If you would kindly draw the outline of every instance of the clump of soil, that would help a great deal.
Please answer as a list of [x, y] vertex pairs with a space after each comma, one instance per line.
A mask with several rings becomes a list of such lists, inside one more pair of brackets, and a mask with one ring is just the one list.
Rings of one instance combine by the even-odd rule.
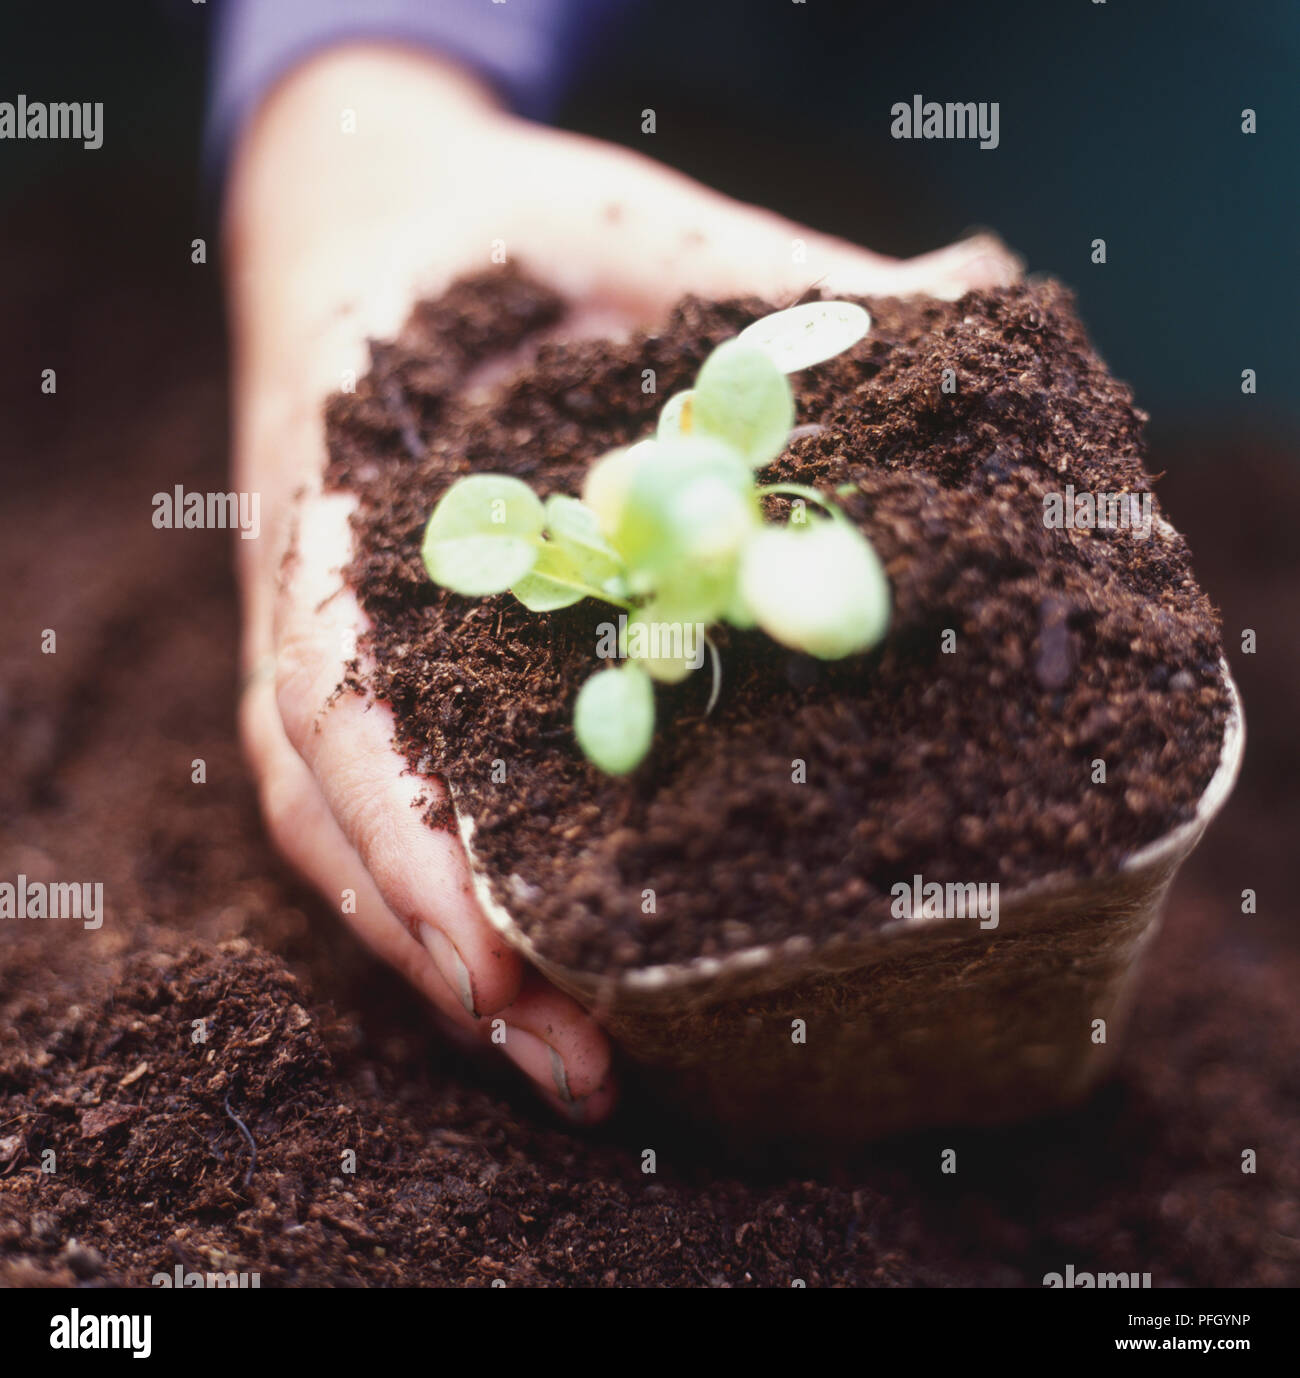
[[[719, 1161], [706, 1135], [671, 1135], [657, 1112], [626, 1099], [614, 1124], [594, 1135], [553, 1120], [508, 1068], [463, 1060], [439, 1041], [417, 996], [366, 954], [330, 904], [297, 885], [268, 844], [235, 730], [238, 621], [229, 532], [154, 532], [149, 497], [181, 480], [195, 491], [229, 487], [217, 284], [167, 252], [190, 222], [157, 180], [107, 186], [93, 241], [79, 235], [85, 192], [79, 174], [73, 199], [39, 200], [0, 228], [6, 261], [25, 265], [0, 343], [0, 379], [25, 379], [31, 340], [51, 330], [77, 365], [77, 405], [54, 413], [37, 389], [16, 385], [6, 433], [15, 453], [44, 459], [10, 466], [7, 592], [0, 610], [0, 876], [104, 880], [106, 921], [97, 933], [46, 920], [0, 924], [0, 1282], [143, 1285], [171, 1269], [258, 1271], [263, 1285], [790, 1285], [1041, 1286], [1045, 1271], [1151, 1271], [1155, 1287], [1295, 1286], [1300, 1280], [1300, 1004], [1300, 954], [1291, 871], [1300, 747], [1294, 729], [1297, 474], [1290, 440], [1269, 449], [1234, 426], [1169, 451], [1171, 507], [1192, 535], [1232, 625], [1258, 629], [1260, 654], [1235, 658], [1255, 743], [1234, 798], [1177, 880], [1111, 1084], [1080, 1111], [1002, 1130], [951, 1129], [871, 1150], [810, 1177], [763, 1152], [759, 1164]], [[58, 654], [41, 655], [33, 629], [58, 628]], [[193, 1044], [191, 1019], [211, 1015], [207, 1045]], [[1258, 915], [1240, 913], [1243, 884], [1261, 896]], [[959, 1174], [938, 1171], [942, 1149], [957, 1149]], [[257, 1142], [257, 1168], [226, 1104]], [[193, 758], [208, 762], [207, 784], [191, 781]], [[658, 1151], [657, 1174], [641, 1171], [645, 1148]], [[132, 310], [103, 295], [111, 278]], [[1258, 1172], [1242, 1172], [1244, 1149], [1257, 1153]]]
[[1149, 494], [1140, 411], [1090, 348], [1066, 290], [1051, 281], [966, 296], [959, 301], [865, 299], [873, 329], [853, 351], [794, 377], [802, 435], [760, 475], [834, 493], [885, 561], [895, 603], [889, 635], [874, 654], [827, 664], [789, 653], [759, 632], [718, 631], [724, 677], [718, 706], [707, 718], [708, 674], [657, 691], [659, 724], [651, 757], [631, 778], [611, 779], [584, 762], [571, 733], [572, 699], [597, 662], [598, 626], [617, 614], [594, 601], [538, 617], [509, 596], [470, 601], [433, 587], [418, 557], [424, 522], [456, 476], [486, 470], [515, 474], [545, 493], [577, 493], [591, 461], [650, 432], [663, 398], [688, 385], [710, 348], [783, 302], [682, 300], [661, 330], [624, 341], [536, 342], [529, 360], [492, 385], [475, 386], [475, 367], [563, 319], [555, 295], [508, 271], [461, 281], [444, 299], [418, 307], [399, 341], [375, 349], [371, 374], [329, 407], [330, 482], [358, 494], [357, 554], [349, 575], [371, 620], [369, 689], [396, 709], [398, 745], [414, 768], [444, 777], [475, 826], [475, 847], [497, 895], [547, 957], [603, 971], [718, 954], [800, 932], [816, 940], [887, 920], [895, 881], [998, 882], [1008, 890], [1051, 874], [1097, 875], [1187, 817], [1216, 767], [1226, 706], [1216, 614], [1193, 580], [1186, 543], [1163, 524], [1153, 497], [1153, 532], [1047, 528], [1043, 498], [1055, 492]]

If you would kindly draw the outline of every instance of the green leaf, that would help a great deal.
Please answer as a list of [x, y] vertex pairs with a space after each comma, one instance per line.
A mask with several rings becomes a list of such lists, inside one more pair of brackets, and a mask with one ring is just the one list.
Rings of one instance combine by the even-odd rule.
[[536, 563], [529, 574], [512, 586], [512, 591], [531, 611], [548, 611], [568, 606], [588, 596], [622, 602], [625, 589], [622, 561], [601, 535], [596, 513], [574, 498], [554, 494], [546, 501], [545, 512], [549, 539], [541, 546]]
[[753, 611], [746, 602], [738, 576], [731, 590], [729, 600], [719, 613], [720, 617], [734, 627], [745, 630], [751, 629], [758, 625]]
[[653, 591], [658, 598], [672, 607], [674, 617], [684, 621], [711, 626], [724, 616], [735, 600], [740, 556], [740, 549], [727, 558], [705, 565], [694, 565], [662, 574], [654, 584]]
[[483, 474], [457, 479], [438, 503], [427, 525], [422, 546], [422, 559], [431, 578], [440, 585], [467, 596], [485, 596], [503, 592], [527, 574], [537, 560], [544, 518], [543, 505], [527, 484], [513, 477]]
[[855, 304], [842, 301], [824, 301], [800, 305], [768, 315], [746, 327], [736, 338], [738, 342], [760, 350], [784, 373], [791, 373], [824, 361], [851, 347], [868, 334], [871, 322], [867, 312]]
[[633, 770], [644, 758], [652, 741], [654, 725], [654, 696], [652, 682], [644, 669], [633, 663], [597, 672], [584, 683], [575, 701], [574, 718], [575, 733], [580, 746], [590, 761], [608, 774], [621, 775]]
[[692, 433], [693, 427], [692, 405], [693, 391], [687, 390], [673, 395], [665, 404], [660, 414], [657, 431], [657, 438], [661, 440], [675, 440]]
[[589, 596], [598, 596], [598, 592], [587, 583], [568, 558], [566, 550], [546, 542], [539, 550], [537, 560], [530, 572], [511, 586], [511, 592], [532, 612], [548, 612], [572, 605]]
[[580, 500], [564, 495], [553, 495], [547, 499], [544, 510], [548, 537], [555, 542], [615, 566], [619, 564], [619, 558], [603, 534], [597, 513]]
[[763, 351], [733, 339], [717, 347], [703, 365], [697, 378], [691, 406], [692, 435], [712, 436], [734, 447], [754, 469], [766, 464], [784, 449], [795, 418], [794, 399], [786, 376]]
[[630, 481], [613, 544], [626, 563], [632, 588], [639, 593], [650, 592], [668, 575], [681, 580], [716, 580], [719, 570], [730, 567], [759, 520], [751, 473], [737, 454], [723, 443], [693, 437], [670, 443], [657, 443], [653, 457], [637, 467]]
[[583, 502], [596, 516], [600, 530], [607, 536], [612, 535], [618, 528], [631, 478], [641, 463], [655, 453], [656, 441], [648, 439], [628, 447], [610, 451], [592, 463], [586, 474], [583, 486]]
[[890, 601], [887, 579], [876, 553], [859, 531], [848, 522], [819, 520], [806, 529], [766, 526], [747, 546], [740, 561], [740, 591], [761, 628], [780, 643], [823, 659], [836, 659], [867, 650], [882, 638], [888, 622]]

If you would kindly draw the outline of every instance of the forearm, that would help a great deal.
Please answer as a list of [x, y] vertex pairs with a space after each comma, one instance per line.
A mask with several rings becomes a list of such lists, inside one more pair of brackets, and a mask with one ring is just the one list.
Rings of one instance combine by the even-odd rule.
[[[345, 370], [363, 371], [365, 338], [392, 335], [419, 289], [432, 288], [487, 252], [458, 232], [455, 200], [493, 131], [511, 119], [500, 112], [487, 86], [454, 65], [426, 54], [380, 45], [351, 45], [326, 52], [297, 68], [268, 95], [235, 150], [223, 225], [232, 343], [232, 385], [237, 399], [267, 399], [295, 413], [315, 408], [339, 385]], [[301, 482], [299, 447], [239, 443], [239, 462], [255, 464], [261, 488]], [[237, 426], [251, 425], [264, 437], [266, 426], [301, 425], [302, 416], [237, 416]]]

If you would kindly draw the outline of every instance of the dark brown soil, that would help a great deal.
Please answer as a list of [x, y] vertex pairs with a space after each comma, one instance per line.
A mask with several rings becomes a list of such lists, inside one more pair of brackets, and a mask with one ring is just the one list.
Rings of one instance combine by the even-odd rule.
[[[579, 492], [585, 466], [608, 449], [648, 434], [663, 398], [689, 384], [708, 350], [774, 304], [684, 300], [661, 331], [622, 342], [543, 343], [532, 362], [488, 388], [463, 386], [474, 364], [559, 318], [561, 304], [510, 271], [460, 283], [446, 299], [419, 308], [399, 342], [376, 349], [372, 375], [330, 407], [331, 480], [360, 494], [354, 583], [372, 620], [370, 689], [396, 707], [399, 745], [415, 768], [444, 776], [476, 825], [475, 844], [496, 892], [548, 958], [598, 971], [716, 954], [802, 932], [815, 940], [886, 920], [895, 881], [995, 881], [1008, 890], [1052, 873], [1098, 874], [1188, 816], [1217, 763], [1225, 704], [1216, 616], [1194, 581], [1183, 538], [1045, 527], [1042, 500], [1051, 491], [1148, 493], [1140, 412], [1090, 349], [1064, 288], [1050, 281], [945, 303], [869, 299], [873, 330], [853, 351], [796, 377], [799, 422], [823, 428], [794, 442], [761, 477], [853, 491], [840, 502], [882, 554], [896, 599], [891, 631], [876, 654], [828, 664], [790, 654], [760, 633], [720, 632], [724, 684], [716, 710], [706, 718], [707, 673], [658, 693], [660, 723], [651, 759], [629, 779], [611, 779], [585, 763], [571, 736], [572, 701], [596, 665], [597, 626], [616, 613], [594, 601], [538, 617], [510, 596], [467, 601], [432, 587], [418, 557], [423, 525], [454, 477], [478, 469], [513, 473], [545, 492]], [[657, 393], [641, 389], [646, 368], [655, 370]], [[940, 389], [946, 369], [956, 374], [955, 394]]]
[[[156, 1270], [258, 1270], [265, 1285], [1039, 1285], [1046, 1270], [1151, 1270], [1155, 1286], [1300, 1284], [1300, 934], [1290, 857], [1298, 827], [1300, 642], [1294, 636], [1300, 496], [1292, 450], [1232, 431], [1215, 447], [1204, 432], [1164, 451], [1170, 509], [1198, 548], [1208, 583], [1222, 600], [1252, 729], [1242, 785], [1175, 887], [1111, 1084], [1073, 1115], [1015, 1129], [916, 1137], [815, 1172], [782, 1164], [725, 1162], [699, 1136], [678, 1135], [635, 1102], [593, 1137], [558, 1124], [497, 1064], [464, 1062], [438, 1042], [417, 999], [361, 951], [329, 905], [304, 892], [269, 851], [235, 742], [236, 610], [228, 540], [220, 533], [157, 532], [150, 526], [150, 496], [180, 481], [199, 491], [226, 485], [221, 339], [214, 286], [167, 267], [190, 222], [167, 217], [155, 184], [108, 181], [95, 236], [86, 241], [82, 184], [67, 204], [32, 210], [4, 230], [4, 261], [22, 265], [0, 335], [6, 454], [3, 559], [6, 596], [0, 600], [0, 877], [77, 877], [104, 881], [108, 917], [97, 934], [49, 921], [0, 923], [0, 1283], [147, 1283]], [[61, 393], [76, 403], [54, 409], [31, 386], [32, 340], [57, 340]], [[1255, 630], [1258, 654], [1235, 654], [1237, 628]], [[39, 654], [39, 630], [58, 629], [58, 654]], [[211, 1019], [209, 1044], [190, 1042], [194, 1017]], [[959, 1173], [938, 1172], [940, 1149], [957, 1150]], [[1240, 913], [1240, 889], [1255, 887], [1259, 913]], [[658, 1149], [658, 1174], [641, 1173], [641, 1150]], [[238, 1115], [258, 1145], [252, 1176]], [[192, 758], [203, 757], [208, 783], [190, 783]], [[1258, 1173], [1241, 1172], [1241, 1151], [1258, 1153]], [[342, 1173], [342, 1152], [358, 1150], [357, 1173]], [[43, 1172], [42, 1153], [55, 1150], [55, 1171]]]

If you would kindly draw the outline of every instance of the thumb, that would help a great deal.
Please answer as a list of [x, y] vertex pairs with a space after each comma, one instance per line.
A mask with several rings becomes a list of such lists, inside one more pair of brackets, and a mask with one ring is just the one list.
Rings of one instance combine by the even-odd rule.
[[707, 194], [697, 206], [689, 208], [692, 232], [679, 236], [673, 255], [660, 259], [657, 271], [624, 277], [623, 294], [636, 294], [636, 307], [661, 312], [685, 292], [713, 298], [755, 294], [784, 301], [798, 297], [814, 286], [831, 295], [866, 296], [924, 295], [952, 301], [969, 291], [1005, 286], [1020, 280], [1024, 267], [995, 234], [984, 232], [932, 252], [904, 260], [887, 257], [760, 209]]
[[591, 212], [599, 221], [590, 239], [591, 256], [581, 265], [568, 264], [583, 276], [586, 291], [617, 308], [643, 315], [658, 315], [686, 291], [715, 298], [755, 293], [778, 298], [798, 296], [813, 286], [848, 295], [926, 295], [952, 300], [970, 290], [1008, 285], [1020, 278], [1024, 265], [994, 234], [985, 231], [941, 249], [907, 260], [894, 259], [722, 195], [688, 177], [627, 150], [587, 146], [586, 159], [597, 164], [584, 169], [599, 192]]

